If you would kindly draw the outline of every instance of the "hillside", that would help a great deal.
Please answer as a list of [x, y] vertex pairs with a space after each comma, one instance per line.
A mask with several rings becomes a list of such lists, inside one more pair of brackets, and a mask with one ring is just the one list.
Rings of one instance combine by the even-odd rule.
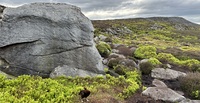
[[[88, 77], [90, 76], [82, 77], [78, 76], [74, 77], [70, 76], [61, 76], [49, 78], [43, 78], [39, 76], [23, 75], [16, 77], [1, 73], [0, 78], [0, 102], [25, 103], [102, 103], [200, 103], [200, 25], [191, 22], [179, 17], [153, 17], [149, 18], [136, 18], [112, 20], [96, 20], [92, 22], [95, 29], [94, 34], [94, 40], [98, 51], [101, 56], [98, 60], [103, 63], [105, 75], [99, 75], [95, 77]], [[79, 93], [85, 86], [91, 93], [87, 99], [81, 99]], [[86, 65], [91, 63], [91, 59], [95, 58], [91, 55], [87, 53], [86, 57], [91, 58], [84, 60], [84, 63], [80, 65], [89, 69], [91, 68]], [[78, 56], [82, 58], [84, 54], [80, 54], [74, 53]], [[81, 64], [75, 60], [76, 65]], [[69, 68], [65, 71], [71, 73], [68, 69], [71, 69]], [[0, 66], [4, 63], [0, 61]], [[5, 68], [9, 68], [9, 66], [4, 66]], [[72, 59], [64, 59], [68, 61]], [[45, 68], [45, 66], [41, 66], [41, 68]], [[65, 56], [58, 56], [63, 58]], [[85, 32], [84, 29], [80, 30]], [[89, 63], [85, 63], [86, 60]]]
[[[200, 89], [199, 81], [200, 76], [198, 72], [200, 71], [200, 25], [191, 22], [183, 18], [179, 17], [152, 17], [150, 18], [134, 18], [128, 19], [106, 20], [96, 20], [92, 21], [95, 28], [95, 37], [94, 39], [97, 44], [97, 48], [103, 58], [103, 63], [110, 69], [109, 73], [113, 75], [112, 71], [121, 75], [124, 75], [123, 71], [127, 72], [127, 67], [129, 70], [135, 68], [141, 72], [141, 78], [142, 86], [147, 87], [147, 88], [142, 94], [152, 95], [151, 97], [157, 100], [162, 100], [166, 102], [158, 101], [152, 101], [152, 100], [142, 96], [141, 95], [141, 91], [135, 94], [126, 100], [129, 103], [151, 102], [160, 103], [166, 103], [167, 101], [174, 102], [181, 102], [178, 100], [170, 100], [174, 97], [160, 97], [162, 95], [171, 94], [166, 91], [155, 87], [158, 85], [164, 84], [164, 87], [168, 89], [170, 88], [176, 91], [181, 91], [185, 92], [180, 95], [180, 99], [181, 98], [199, 99]], [[153, 84], [157, 81], [156, 79], [162, 80], [157, 84]], [[158, 91], [162, 91], [161, 94], [156, 92]], [[155, 88], [159, 90], [150, 90]], [[160, 77], [156, 75], [160, 73]], [[156, 96], [156, 94], [160, 94], [161, 95]], [[130, 61], [135, 61], [135, 65], [133, 62]], [[183, 76], [183, 79], [179, 79]], [[192, 101], [187, 103], [193, 103]], [[152, 92], [146, 93], [148, 91]], [[185, 103], [185, 101], [182, 102]]]
[[111, 39], [112, 39], [112, 43], [123, 44], [130, 46], [137, 46], [147, 44], [155, 46], [161, 51], [171, 53], [180, 58], [188, 57], [200, 60], [200, 25], [191, 22], [186, 20], [186, 19], [179, 17], [153, 17], [149, 18], [136, 18], [130, 19], [108, 20], [98, 20], [92, 21], [95, 28], [96, 29], [95, 34], [97, 35], [101, 34], [107, 36]]

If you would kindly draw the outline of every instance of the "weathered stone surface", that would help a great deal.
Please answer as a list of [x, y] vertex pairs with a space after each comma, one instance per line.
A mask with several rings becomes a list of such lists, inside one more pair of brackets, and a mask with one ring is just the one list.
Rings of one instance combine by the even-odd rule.
[[103, 59], [102, 62], [104, 65], [107, 65], [108, 61], [107, 57], [106, 59]]
[[105, 40], [107, 37], [103, 35], [99, 35], [99, 39], [102, 41], [106, 41]]
[[3, 11], [6, 7], [2, 5], [0, 5], [0, 21], [2, 19], [2, 15]]
[[170, 88], [162, 87], [150, 87], [148, 88], [144, 91], [141, 93], [144, 95], [150, 96], [152, 98], [156, 100], [160, 100], [172, 102], [179, 102], [185, 100], [185, 97], [181, 95], [180, 95], [171, 89]]
[[126, 57], [123, 55], [115, 53], [111, 53], [108, 58], [108, 59], [115, 58], [125, 59]]
[[200, 103], [200, 100], [191, 100], [187, 99], [185, 100], [184, 100], [178, 103]]
[[3, 13], [2, 21], [0, 21], [0, 58], [4, 61], [9, 65], [9, 69], [3, 69], [2, 71], [15, 75], [28, 74], [35, 75], [39, 75], [44, 77], [48, 77], [49, 75], [56, 67], [66, 65], [71, 68], [75, 68], [84, 70], [96, 73], [103, 73], [103, 67], [100, 56], [94, 44], [93, 37], [93, 33], [94, 29], [90, 20], [82, 14], [79, 8], [74, 6], [62, 3], [31, 3], [33, 4], [28, 4], [15, 8], [6, 8]]
[[4, 75], [7, 79], [11, 79], [16, 78], [12, 76], [1, 71], [0, 70], [0, 75]]
[[171, 69], [157, 68], [156, 68], [152, 70], [151, 75], [153, 78], [162, 79], [168, 80], [173, 79], [177, 79], [177, 78], [182, 76], [186, 76], [186, 73], [180, 72], [181, 71], [176, 71]]
[[113, 35], [124, 35], [132, 33], [132, 31], [126, 27], [124, 26], [121, 28], [108, 28], [106, 29], [106, 33]]
[[139, 65], [143, 63], [145, 63], [149, 61], [149, 59], [141, 59], [143, 60], [139, 61]]
[[0, 5], [0, 13], [4, 12], [3, 11], [6, 7], [2, 5]]
[[167, 85], [163, 82], [157, 79], [154, 79], [152, 82], [153, 85], [157, 87], [167, 87]]
[[135, 63], [136, 62], [130, 59], [121, 59], [119, 62], [119, 64], [124, 65], [128, 67], [134, 67], [132, 68], [136, 67], [134, 68], [139, 68], [137, 64]]
[[120, 75], [113, 70], [109, 70], [105, 73], [112, 75], [111, 76], [119, 77]]
[[82, 77], [91, 76], [95, 76], [99, 75], [92, 72], [83, 70], [82, 69], [72, 68], [66, 65], [64, 65], [61, 67], [59, 66], [57, 67], [51, 72], [50, 77], [53, 78], [61, 76], [69, 76], [74, 77], [78, 76]]

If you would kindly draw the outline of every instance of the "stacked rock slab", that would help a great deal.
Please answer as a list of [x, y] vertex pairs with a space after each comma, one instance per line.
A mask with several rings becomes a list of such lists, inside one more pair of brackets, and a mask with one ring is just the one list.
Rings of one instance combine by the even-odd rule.
[[28, 4], [15, 8], [9, 8], [4, 9], [2, 21], [0, 21], [0, 60], [1, 64], [0, 66], [1, 70], [5, 72], [16, 76], [24, 74], [37, 75], [44, 77], [49, 77], [49, 74], [57, 67], [65, 65], [69, 67], [91, 72], [98, 74], [103, 74], [103, 67], [100, 56], [95, 46], [93, 39], [93, 33], [94, 29], [92, 24], [90, 20], [82, 14], [81, 10], [78, 7], [62, 3], [31, 3], [33, 4]]

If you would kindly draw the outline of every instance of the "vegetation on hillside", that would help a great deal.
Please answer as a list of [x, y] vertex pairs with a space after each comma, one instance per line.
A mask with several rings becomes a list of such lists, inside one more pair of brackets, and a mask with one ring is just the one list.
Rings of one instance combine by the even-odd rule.
[[[191, 70], [200, 70], [200, 66], [199, 68], [200, 62], [200, 26], [196, 24], [190, 22], [182, 18], [177, 17], [167, 18], [169, 17], [164, 18], [160, 17], [155, 17], [153, 18], [139, 18], [131, 19], [109, 20], [101, 20], [93, 21], [93, 24], [95, 28], [95, 36], [102, 35], [104, 35], [111, 39], [111, 44], [121, 44], [126, 45], [130, 47], [137, 47], [136, 51], [135, 51], [133, 56], [136, 58], [144, 59], [145, 58], [151, 58], [153, 57], [165, 62], [174, 63], [172, 64], [183, 66]], [[127, 31], [131, 31], [132, 32], [127, 32]]]
[[200, 80], [199, 76], [200, 78], [200, 73], [196, 72], [197, 73], [190, 73], [185, 77], [180, 78], [181, 87], [182, 89], [186, 94], [187, 95], [188, 95], [193, 99], [199, 99], [200, 101]]
[[[119, 102], [124, 103], [126, 98], [128, 98], [135, 93], [141, 88], [146, 89], [142, 86], [141, 79], [141, 74], [149, 75], [152, 69], [156, 67], [164, 67], [168, 64], [172, 65], [185, 70], [196, 72], [200, 71], [200, 26], [187, 21], [181, 18], [150, 18], [146, 19], [140, 18], [134, 19], [112, 20], [93, 21], [95, 29], [95, 37], [102, 35], [106, 37], [105, 41], [101, 41], [97, 42], [96, 46], [98, 50], [102, 57], [107, 58], [112, 52], [112, 46], [116, 45], [126, 45], [118, 48], [119, 52], [128, 58], [132, 60], [137, 60], [148, 59], [148, 62], [144, 62], [140, 64], [140, 70], [142, 71], [137, 71], [135, 68], [127, 67], [124, 65], [119, 64], [120, 58], [113, 59], [113, 61], [109, 61], [108, 66], [105, 70], [106, 74], [111, 69], [120, 75], [115, 77], [108, 74], [104, 76], [90, 77], [58, 77], [53, 79], [49, 78], [42, 78], [37, 76], [33, 76], [23, 75], [16, 78], [10, 79], [0, 74], [0, 103], [80, 103], [80, 97], [77, 93], [85, 87], [86, 87], [91, 91], [91, 95], [88, 98], [91, 103], [114, 103]], [[180, 79], [184, 92], [192, 98], [200, 99], [200, 93], [199, 80], [200, 76], [197, 72], [197, 74], [190, 74], [189, 76]], [[137, 48], [133, 51], [130, 50], [131, 46]]]
[[[156, 47], [160, 51], [164, 52], [168, 52], [172, 54], [181, 58], [190, 58], [196, 59], [200, 60], [200, 26], [196, 24], [194, 24], [182, 18], [137, 18], [136, 19], [132, 19], [110, 20], [101, 20], [93, 21], [93, 24], [96, 30], [95, 31], [95, 35], [103, 35], [107, 36], [112, 39], [112, 43], [119, 44], [125, 44], [131, 46], [139, 46], [147, 44]], [[169, 50], [171, 47], [171, 49], [178, 48], [178, 50], [184, 54], [183, 57], [181, 57], [175, 52]], [[114, 33], [110, 31], [115, 31], [118, 33]], [[127, 33], [126, 30], [132, 31]], [[128, 30], [123, 29], [126, 28]], [[181, 22], [176, 22], [179, 21]]]
[[81, 89], [83, 89], [83, 87], [87, 87], [91, 92], [91, 96], [88, 98], [92, 101], [97, 101], [102, 99], [109, 98], [104, 96], [104, 94], [110, 95], [113, 99], [120, 100], [127, 98], [133, 94], [139, 89], [141, 85], [140, 81], [140, 76], [138, 72], [136, 71], [126, 72], [126, 78], [123, 76], [117, 77], [113, 77], [109, 75], [104, 76], [90, 77], [74, 77], [76, 78], [68, 77], [60, 77], [53, 79], [50, 78], [44, 79], [38, 76], [33, 76], [23, 75], [18, 77], [14, 79], [8, 79], [4, 76], [0, 74], [0, 102], [3, 103], [78, 103], [81, 101], [79, 96], [78, 94]]
[[148, 59], [148, 62], [141, 62], [140, 67], [141, 73], [146, 75], [150, 74], [151, 70], [157, 67], [162, 67], [166, 68], [168, 64], [172, 65], [176, 68], [182, 69], [182, 71], [190, 71], [198, 74], [195, 74], [196, 77], [190, 75], [182, 79], [181, 78], [181, 83], [183, 91], [192, 98], [196, 99], [200, 99], [200, 94], [199, 81], [200, 76], [197, 72], [200, 72], [200, 25], [195, 24], [188, 21], [182, 18], [176, 17], [169, 18], [167, 17], [155, 17], [151, 18], [139, 18], [131, 19], [109, 20], [100, 20], [92, 21], [95, 28], [95, 36], [103, 35], [107, 37], [109, 40], [108, 44], [113, 45], [125, 45], [129, 47], [129, 48], [134, 47], [137, 49], [131, 54], [133, 54], [131, 58], [134, 60], [137, 59]]

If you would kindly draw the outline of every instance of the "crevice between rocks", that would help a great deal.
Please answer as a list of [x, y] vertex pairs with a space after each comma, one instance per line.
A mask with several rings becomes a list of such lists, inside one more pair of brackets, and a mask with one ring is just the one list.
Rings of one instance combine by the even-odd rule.
[[6, 45], [1, 46], [0, 49], [1, 51], [1, 49], [5, 49], [11, 47], [18, 45], [30, 43], [33, 43], [41, 40], [39, 39], [35, 40], [33, 40], [22, 42], [18, 42]]
[[73, 50], [82, 48], [87, 47], [91, 47], [93, 46], [83, 45], [82, 46], [76, 47], [70, 49], [64, 50], [57, 52], [45, 54], [38, 55], [34, 54], [29, 54], [32, 56], [48, 56], [60, 54], [66, 52], [72, 51]]
[[[0, 68], [1, 70], [2, 71], [8, 74], [15, 76], [17, 76], [25, 74], [36, 75], [40, 75], [45, 78], [49, 77], [50, 71], [49, 73], [45, 72], [42, 72], [29, 68], [28, 69], [23, 67], [11, 64], [5, 68]], [[16, 75], [17, 74], [19, 75]]]

